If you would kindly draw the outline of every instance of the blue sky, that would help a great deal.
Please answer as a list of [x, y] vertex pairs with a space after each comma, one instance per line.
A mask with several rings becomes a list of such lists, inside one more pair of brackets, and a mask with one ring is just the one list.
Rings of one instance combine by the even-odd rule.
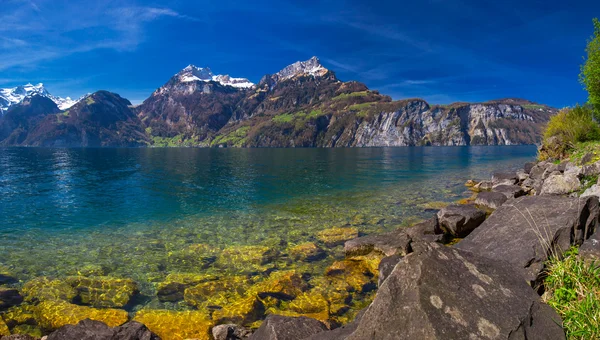
[[421, 97], [432, 103], [447, 103], [457, 101], [480, 101], [508, 97], [518, 97], [559, 107], [585, 102], [587, 97], [577, 79], [586, 41], [592, 33], [592, 18], [600, 15], [600, 1], [469, 0], [375, 1], [261, 1], [223, 1], [49, 0], [0, 0], [0, 87], [41, 82], [55, 95], [75, 97], [101, 89], [116, 92], [136, 103], [141, 102], [179, 70], [190, 64], [210, 67], [215, 73], [248, 78], [257, 83], [264, 74], [273, 73], [295, 61], [307, 59], [315, 55], [342, 80], [357, 80], [394, 98]]

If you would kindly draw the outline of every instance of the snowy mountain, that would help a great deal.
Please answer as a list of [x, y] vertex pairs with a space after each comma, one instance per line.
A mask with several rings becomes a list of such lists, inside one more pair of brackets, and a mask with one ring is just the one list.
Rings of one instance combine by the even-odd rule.
[[230, 86], [238, 88], [249, 88], [255, 85], [246, 78], [234, 78], [227, 75], [214, 75], [209, 67], [203, 68], [197, 67], [193, 65], [189, 65], [177, 74], [176, 75], [179, 79], [180, 82], [187, 82], [202, 81], [206, 82], [213, 81], [217, 82], [225, 86]]
[[9, 107], [22, 102], [26, 98], [36, 94], [50, 99], [57, 104], [58, 107], [62, 110], [68, 109], [78, 102], [80, 100], [73, 100], [69, 97], [64, 98], [51, 95], [46, 89], [42, 83], [35, 85], [30, 83], [28, 84], [11, 88], [6, 88], [0, 89], [0, 114], [8, 110]]
[[319, 59], [313, 56], [312, 58], [306, 61], [299, 61], [292, 64], [286, 67], [272, 76], [277, 80], [281, 81], [289, 79], [294, 77], [298, 75], [310, 75], [318, 77], [325, 75], [329, 70], [322, 66]]

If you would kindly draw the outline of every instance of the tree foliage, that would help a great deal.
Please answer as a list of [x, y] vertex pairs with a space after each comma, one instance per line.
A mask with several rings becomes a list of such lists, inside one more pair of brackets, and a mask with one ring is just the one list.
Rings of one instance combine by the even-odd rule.
[[594, 26], [594, 33], [587, 44], [586, 50], [587, 56], [581, 68], [580, 80], [588, 92], [590, 104], [594, 106], [596, 117], [600, 119], [600, 22], [597, 18], [593, 20]]

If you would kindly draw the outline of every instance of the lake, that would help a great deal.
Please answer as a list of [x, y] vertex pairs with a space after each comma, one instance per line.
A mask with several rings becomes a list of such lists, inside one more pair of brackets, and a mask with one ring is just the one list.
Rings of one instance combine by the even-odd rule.
[[[322, 279], [327, 267], [344, 257], [342, 245], [326, 245], [319, 235], [323, 230], [335, 227], [352, 228], [362, 234], [388, 231], [432, 216], [440, 202], [451, 202], [471, 196], [463, 184], [469, 179], [487, 179], [495, 170], [516, 169], [535, 158], [535, 146], [425, 147], [326, 149], [194, 149], [190, 148], [98, 149], [0, 148], [0, 269], [10, 272], [21, 280], [17, 285], [40, 276], [61, 277], [77, 275], [98, 275], [133, 279], [138, 283], [142, 298], [125, 308], [131, 311], [146, 308], [183, 310], [203, 307], [182, 300], [162, 301], [156, 298], [157, 287], [173, 273], [209, 274], [221, 278], [245, 276], [260, 280], [273, 272], [295, 270], [314, 288]], [[312, 242], [325, 253], [312, 261], [296, 261], [290, 249]], [[355, 301], [347, 303], [351, 311], [364, 305], [362, 297], [355, 296]], [[256, 261], [251, 257], [262, 249], [269, 249], [270, 255]], [[197, 251], [209, 249], [210, 256], [198, 255]]]

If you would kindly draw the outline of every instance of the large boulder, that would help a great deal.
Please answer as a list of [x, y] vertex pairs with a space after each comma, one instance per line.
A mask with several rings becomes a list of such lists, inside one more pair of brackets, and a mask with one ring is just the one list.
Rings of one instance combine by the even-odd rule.
[[252, 334], [251, 330], [239, 325], [233, 324], [223, 324], [221, 325], [217, 325], [212, 328], [212, 335], [215, 340], [239, 340], [246, 339]]
[[404, 258], [398, 255], [392, 255], [394, 256], [389, 256], [382, 259], [379, 264], [378, 269], [379, 274], [378, 277], [378, 286], [381, 286], [385, 280], [391, 273], [396, 265]]
[[584, 193], [579, 197], [583, 198], [587, 197], [592, 196], [600, 197], [600, 185], [596, 184], [594, 185], [593, 185], [589, 188], [584, 191]]
[[507, 201], [507, 197], [503, 193], [497, 192], [480, 192], [477, 196], [475, 203], [476, 205], [484, 207], [493, 210], [497, 209], [499, 207]]
[[559, 255], [568, 249], [572, 244], [579, 245], [586, 239], [598, 228], [599, 220], [599, 205], [597, 196], [583, 199], [552, 196], [525, 196], [505, 204], [492, 213], [484, 223], [456, 246], [460, 249], [469, 251], [496, 260], [509, 262], [516, 270], [520, 271], [526, 280], [535, 284], [544, 267], [544, 263], [552, 253]]
[[576, 175], [572, 174], [566, 174], [562, 175], [556, 174], [554, 175], [550, 175], [544, 182], [541, 191], [540, 195], [564, 195], [569, 194], [575, 192], [579, 190], [581, 186], [579, 179]]
[[350, 335], [334, 336], [333, 331], [319, 334], [320, 339], [340, 340], [393, 339], [565, 339], [560, 318], [553, 309], [542, 303], [539, 296], [523, 281], [519, 274], [510, 268], [507, 264], [434, 243], [421, 243], [414, 253], [407, 256], [394, 270], [379, 289], [377, 295], [360, 320], [355, 330]]
[[485, 220], [485, 213], [474, 206], [476, 205], [469, 204], [464, 205], [451, 205], [439, 211], [437, 215], [441, 229], [446, 233], [453, 235], [460, 238], [467, 236]]
[[600, 266], [600, 230], [597, 230], [592, 236], [583, 243], [579, 249], [579, 255], [585, 260], [591, 262], [595, 262]]
[[583, 176], [596, 176], [600, 175], [600, 161], [597, 162], [589, 165], [585, 165], [582, 167], [581, 174]]
[[500, 185], [495, 186], [493, 189], [494, 192], [497, 192], [502, 194], [508, 198], [516, 198], [525, 195], [525, 191], [521, 186], [515, 185], [500, 184]]
[[326, 330], [328, 329], [323, 323], [317, 320], [305, 317], [289, 317], [272, 314], [268, 316], [257, 330], [249, 339], [254, 340], [295, 340], [304, 339]]
[[517, 183], [518, 179], [516, 173], [510, 172], [497, 172], [499, 173], [494, 173], [492, 176], [492, 181], [493, 185], [505, 184], [512, 185]]
[[527, 164], [526, 162], [523, 168], [524, 172], [529, 175], [530, 174], [532, 169], [536, 164], [535, 162], [528, 162]]

